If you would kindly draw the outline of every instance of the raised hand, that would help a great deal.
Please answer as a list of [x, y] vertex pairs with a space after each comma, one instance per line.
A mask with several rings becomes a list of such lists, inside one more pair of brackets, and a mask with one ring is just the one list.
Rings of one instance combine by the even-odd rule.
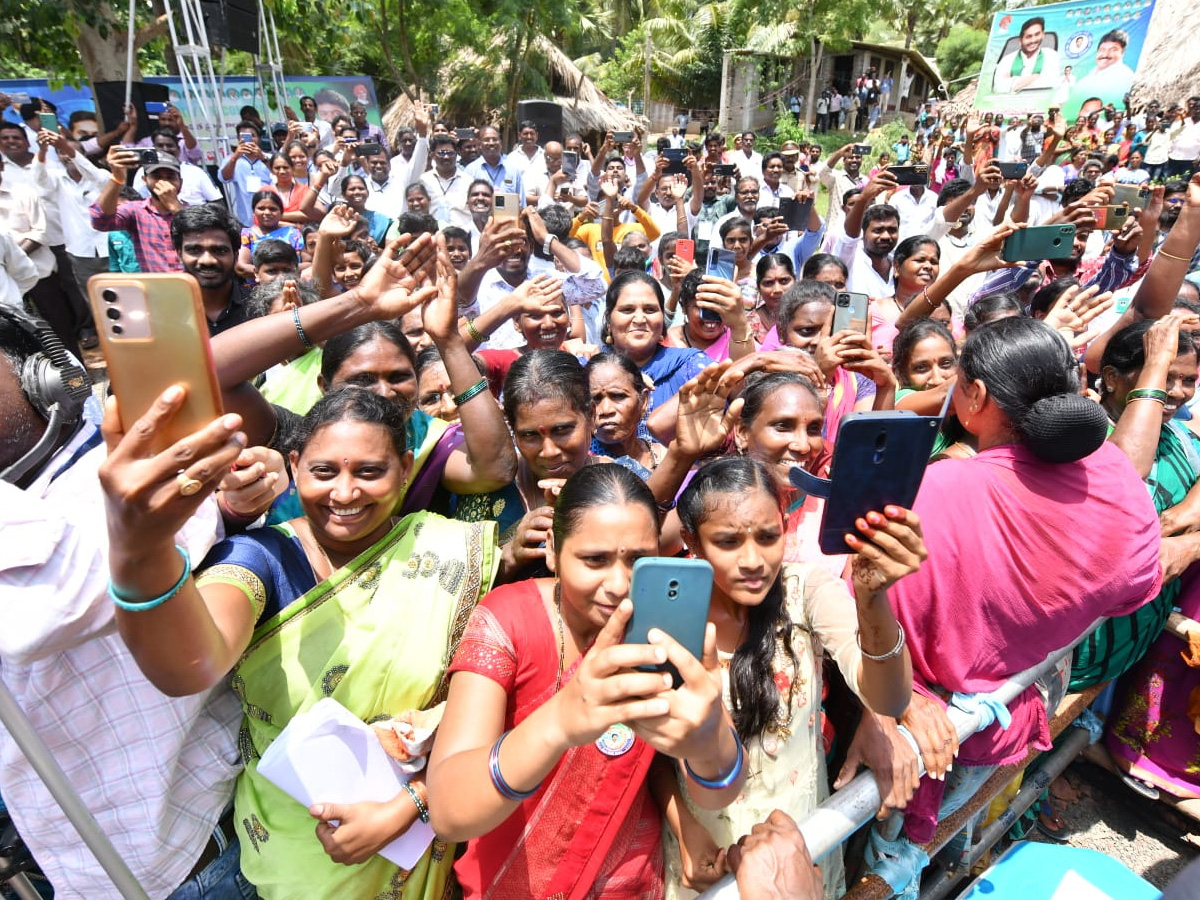
[[389, 241], [373, 266], [368, 270], [354, 290], [359, 300], [372, 310], [372, 317], [378, 319], [396, 319], [433, 298], [436, 294], [436, 248], [432, 236], [426, 233], [416, 235], [406, 234]]
[[678, 396], [674, 445], [679, 451], [690, 458], [699, 458], [720, 450], [738, 419], [744, 402], [740, 397], [729, 404], [728, 399], [740, 386], [744, 378], [744, 372], [727, 359], [718, 365], [709, 366], [681, 387]]

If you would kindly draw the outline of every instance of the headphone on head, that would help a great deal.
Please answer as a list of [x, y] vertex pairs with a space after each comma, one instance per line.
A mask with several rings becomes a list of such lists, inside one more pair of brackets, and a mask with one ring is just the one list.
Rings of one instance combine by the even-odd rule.
[[44, 433], [32, 449], [0, 473], [0, 479], [25, 488], [30, 477], [57, 448], [63, 436], [72, 433], [81, 421], [85, 402], [91, 394], [91, 381], [84, 367], [66, 349], [59, 338], [45, 321], [10, 308], [2, 308], [0, 317], [28, 334], [42, 348], [25, 359], [18, 374], [22, 390], [31, 405], [48, 423]]

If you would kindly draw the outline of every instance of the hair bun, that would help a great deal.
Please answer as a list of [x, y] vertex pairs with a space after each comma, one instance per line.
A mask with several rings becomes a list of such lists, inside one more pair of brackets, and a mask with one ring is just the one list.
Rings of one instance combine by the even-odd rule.
[[1066, 393], [1043, 398], [1033, 403], [1019, 426], [1023, 442], [1040, 459], [1056, 463], [1075, 462], [1095, 452], [1107, 439], [1108, 417], [1100, 405], [1078, 394]]

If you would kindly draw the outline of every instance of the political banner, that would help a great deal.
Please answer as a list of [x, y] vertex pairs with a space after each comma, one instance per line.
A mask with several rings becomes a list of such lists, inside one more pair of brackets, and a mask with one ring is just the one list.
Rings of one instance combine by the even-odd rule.
[[1119, 110], [1132, 87], [1154, 7], [1154, 0], [1121, 0], [1117, 2], [1070, 2], [1001, 11], [994, 16], [979, 79], [974, 107], [984, 112], [1020, 114], [1058, 108], [1068, 120], [1112, 104]]

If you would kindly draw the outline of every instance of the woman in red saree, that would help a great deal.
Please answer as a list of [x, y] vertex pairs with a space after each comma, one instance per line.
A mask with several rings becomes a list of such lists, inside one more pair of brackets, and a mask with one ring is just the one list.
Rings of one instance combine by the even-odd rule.
[[[646, 485], [624, 467], [601, 463], [581, 470], [568, 480], [557, 500], [548, 557], [556, 577], [519, 582], [491, 592], [473, 614], [453, 663], [450, 695], [430, 762], [428, 777], [431, 822], [442, 839], [471, 842], [454, 867], [466, 900], [524, 898], [648, 900], [662, 896], [661, 815], [647, 787], [647, 774], [656, 750], [683, 761], [692, 800], [705, 808], [720, 808], [736, 797], [743, 781], [741, 748], [710, 671], [716, 669], [715, 636], [710, 625], [702, 664], [668, 636], [652, 630], [650, 645], [620, 643], [633, 606], [628, 599], [631, 568], [637, 558], [658, 555], [658, 509]], [[674, 691], [667, 676], [633, 668], [670, 660], [684, 680]]]

